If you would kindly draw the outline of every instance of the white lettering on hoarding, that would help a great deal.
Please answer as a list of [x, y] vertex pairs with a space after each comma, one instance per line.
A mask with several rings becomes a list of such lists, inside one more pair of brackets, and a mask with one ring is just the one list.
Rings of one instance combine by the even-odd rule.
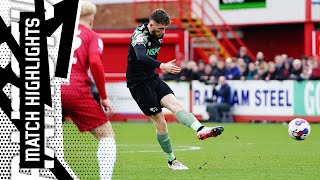
[[304, 103], [305, 111], [307, 115], [320, 115], [320, 83], [317, 83], [316, 87], [313, 86], [315, 85], [311, 82], [307, 82], [304, 91]]
[[304, 96], [304, 105], [306, 113], [306, 114], [311, 115], [313, 115], [315, 113], [314, 109], [315, 109], [314, 105], [315, 105], [314, 99], [314, 95], [311, 94], [314, 92], [314, 87], [312, 83], [310, 82], [308, 82], [305, 87]]
[[317, 83], [317, 85], [315, 91], [315, 95], [316, 109], [317, 114], [320, 115], [320, 83]]

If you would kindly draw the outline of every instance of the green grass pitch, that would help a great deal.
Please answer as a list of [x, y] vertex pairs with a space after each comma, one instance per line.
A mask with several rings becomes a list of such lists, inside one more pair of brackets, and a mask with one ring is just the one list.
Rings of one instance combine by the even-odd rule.
[[[204, 141], [198, 140], [194, 131], [177, 123], [169, 123], [168, 128], [176, 157], [191, 169], [186, 171], [171, 171], [167, 168], [167, 164], [165, 156], [161, 151], [156, 139], [154, 126], [150, 123], [113, 123], [113, 128], [116, 133], [117, 147], [117, 160], [113, 179], [135, 179], [139, 180], [144, 179], [158, 180], [177, 179], [278, 179], [320, 179], [320, 124], [311, 124], [311, 134], [305, 141], [297, 141], [290, 138], [287, 132], [287, 126], [282, 124], [222, 124], [225, 128], [224, 134], [217, 138], [211, 138]], [[99, 180], [98, 167], [96, 157], [96, 151], [98, 143], [90, 133], [79, 133], [75, 125], [69, 122], [64, 124], [64, 146], [65, 158], [67, 162], [81, 180]], [[209, 126], [214, 124], [205, 124]]]

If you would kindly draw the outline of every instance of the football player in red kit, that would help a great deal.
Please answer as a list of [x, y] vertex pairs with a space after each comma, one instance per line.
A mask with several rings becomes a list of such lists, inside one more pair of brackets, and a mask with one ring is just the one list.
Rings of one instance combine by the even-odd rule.
[[[92, 29], [94, 18], [96, 11], [96, 6], [87, 0], [82, 2], [81, 12], [77, 34], [75, 41], [79, 47], [75, 50], [74, 55], [75, 61], [71, 68], [70, 79], [69, 83], [61, 86], [62, 111], [63, 117], [69, 116], [77, 126], [81, 132], [90, 131], [99, 141], [97, 156], [99, 164], [100, 174], [100, 179], [111, 179], [114, 165], [116, 158], [116, 147], [113, 130], [107, 116], [113, 114], [113, 109], [111, 103], [106, 94], [103, 68], [102, 61], [103, 42], [98, 35]], [[90, 87], [91, 81], [88, 75], [89, 68], [98, 90], [100, 98], [100, 105], [94, 98], [90, 91]]]

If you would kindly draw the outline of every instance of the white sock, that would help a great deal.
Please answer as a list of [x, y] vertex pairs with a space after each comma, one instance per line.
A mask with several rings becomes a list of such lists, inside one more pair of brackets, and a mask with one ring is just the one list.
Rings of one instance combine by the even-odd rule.
[[99, 145], [97, 153], [98, 162], [99, 162], [100, 175], [100, 179], [103, 180], [111, 180], [114, 166], [116, 159], [116, 144], [114, 138], [104, 138], [99, 141]]

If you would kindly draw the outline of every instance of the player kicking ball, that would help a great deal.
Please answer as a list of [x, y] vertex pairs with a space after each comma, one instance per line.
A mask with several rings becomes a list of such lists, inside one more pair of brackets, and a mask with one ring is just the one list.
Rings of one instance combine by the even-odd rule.
[[[116, 159], [116, 146], [112, 127], [107, 115], [111, 115], [113, 110], [111, 103], [106, 94], [103, 67], [101, 59], [103, 47], [103, 43], [99, 36], [95, 32], [91, 30], [93, 25], [94, 17], [96, 10], [96, 6], [92, 3], [88, 1], [82, 1], [81, 12], [77, 34], [78, 37], [74, 40], [80, 46], [75, 50], [74, 55], [76, 61], [72, 66], [69, 84], [61, 86], [62, 113], [63, 117], [69, 116], [81, 132], [90, 131], [99, 141], [97, 156], [99, 165], [100, 179], [106, 179], [110, 180], [112, 178], [113, 170]], [[91, 81], [88, 74], [89, 67], [98, 90], [100, 98], [100, 105], [94, 98], [90, 91]]]
[[180, 102], [176, 98], [173, 91], [171, 89], [165, 82], [161, 80], [155, 70], [157, 67], [169, 73], [176, 74], [180, 72], [182, 69], [174, 64], [175, 60], [170, 61], [166, 63], [161, 63], [157, 61], [157, 56], [159, 52], [165, 31], [168, 26], [171, 22], [169, 15], [163, 9], [155, 9], [149, 17], [149, 23], [144, 24], [136, 28], [131, 38], [128, 54], [128, 63], [126, 75], [127, 80], [127, 84], [132, 96], [145, 115], [149, 116], [156, 128], [157, 139], [161, 147], [168, 159], [168, 168], [174, 170], [185, 170], [189, 168], [187, 167], [177, 160], [173, 152], [170, 138], [168, 134], [167, 124], [162, 110], [162, 106], [168, 109], [172, 112], [179, 122], [183, 124], [197, 132], [198, 139], [203, 140], [210, 137], [218, 137], [224, 130], [222, 126], [210, 127], [205, 127], [197, 120], [193, 114], [185, 110]]

